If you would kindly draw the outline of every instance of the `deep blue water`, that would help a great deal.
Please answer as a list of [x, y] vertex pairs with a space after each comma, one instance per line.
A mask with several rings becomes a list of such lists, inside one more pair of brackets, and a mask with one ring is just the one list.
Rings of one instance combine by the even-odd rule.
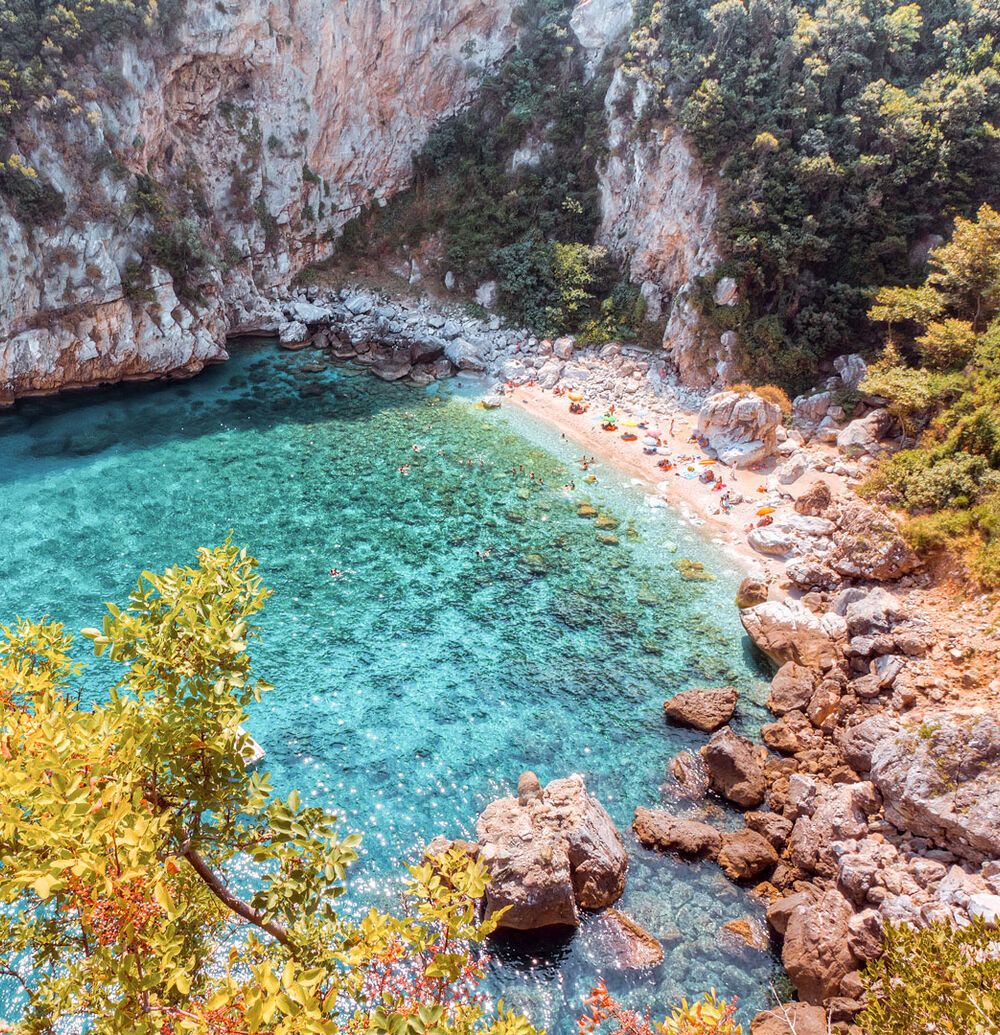
[[[714, 988], [741, 997], [746, 1015], [764, 1003], [776, 960], [718, 937], [722, 922], [762, 911], [711, 864], [685, 864], [644, 851], [626, 831], [635, 806], [660, 803], [668, 758], [705, 738], [664, 725], [663, 698], [688, 686], [732, 683], [744, 690], [736, 725], [759, 725], [763, 683], [749, 656], [732, 599], [739, 574], [728, 559], [667, 511], [651, 509], [626, 479], [597, 467], [598, 484], [584, 485], [573, 448], [527, 417], [475, 408], [459, 383], [429, 390], [384, 383], [312, 351], [288, 355], [260, 342], [241, 347], [230, 362], [184, 384], [120, 389], [52, 400], [26, 401], [0, 417], [0, 573], [0, 617], [49, 614], [75, 628], [99, 623], [105, 600], [123, 602], [139, 572], [193, 559], [196, 546], [220, 542], [230, 531], [256, 555], [273, 594], [254, 653], [257, 673], [276, 685], [248, 721], [279, 793], [299, 786], [305, 800], [336, 808], [346, 826], [366, 835], [346, 908], [394, 904], [402, 864], [435, 834], [471, 835], [477, 813], [493, 797], [513, 791], [520, 771], [532, 767], [544, 781], [578, 770], [621, 826], [632, 857], [623, 909], [670, 943], [665, 964], [652, 973], [625, 975], [608, 969], [588, 925], [568, 941], [494, 946], [490, 987], [552, 1032], [570, 1033], [584, 995], [600, 972], [627, 999], [661, 1014], [673, 999]], [[584, 498], [620, 520], [618, 546], [600, 543], [593, 523], [576, 515]], [[685, 583], [671, 563], [683, 557], [704, 561], [717, 581]]]

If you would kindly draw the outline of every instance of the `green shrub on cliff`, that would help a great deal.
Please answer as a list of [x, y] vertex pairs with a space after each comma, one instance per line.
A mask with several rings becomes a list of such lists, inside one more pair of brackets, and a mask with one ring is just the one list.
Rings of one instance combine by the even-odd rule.
[[[95, 56], [95, 50], [126, 37], [148, 31], [157, 20], [162, 28], [174, 15], [179, 0], [0, 0], [0, 139], [0, 168], [0, 193], [10, 201], [18, 218], [30, 226], [60, 218], [66, 209], [63, 197], [46, 179], [44, 170], [35, 170], [20, 159], [16, 131], [18, 120], [34, 112], [48, 119], [96, 121], [100, 117], [96, 110], [86, 111], [76, 93], [72, 75], [78, 62]], [[111, 77], [104, 76], [105, 87]]]
[[515, 51], [484, 80], [475, 102], [465, 111], [437, 126], [416, 158], [414, 186], [384, 207], [366, 211], [346, 227], [336, 252], [354, 257], [403, 244], [413, 247], [435, 235], [441, 246], [443, 267], [475, 281], [494, 278], [500, 283], [502, 309], [514, 320], [548, 334], [575, 330], [594, 340], [630, 333], [637, 314], [636, 294], [621, 283], [621, 274], [592, 243], [599, 220], [598, 163], [604, 149], [605, 125], [603, 98], [609, 79], [600, 73], [588, 82], [584, 81], [582, 52], [569, 28], [571, 0], [528, 0], [514, 14], [522, 29]]
[[884, 955], [866, 968], [865, 981], [867, 992], [866, 1007], [856, 1020], [865, 1035], [911, 1035], [934, 1032], [943, 1035], [992, 1035], [1000, 1029], [1000, 963], [995, 950], [996, 935], [978, 921], [967, 927], [958, 927], [948, 923], [938, 923], [918, 930], [906, 925], [889, 925], [886, 930]]
[[0, 125], [8, 126], [12, 120], [34, 108], [43, 112], [52, 109], [79, 114], [80, 106], [68, 87], [73, 63], [79, 56], [91, 54], [100, 45], [114, 42], [127, 35], [147, 31], [158, 17], [163, 18], [165, 9], [172, 10], [175, 4], [146, 0], [0, 0]]
[[881, 360], [873, 366], [861, 389], [884, 399], [889, 410], [915, 440], [915, 446], [885, 459], [862, 490], [918, 515], [910, 522], [910, 538], [924, 551], [955, 544], [969, 551], [973, 573], [984, 586], [1000, 586], [1000, 214], [983, 204], [975, 219], [958, 218], [950, 241], [930, 253], [927, 282], [914, 287], [881, 289], [870, 312], [871, 319], [885, 324], [889, 341]]
[[[940, 231], [955, 214], [971, 215], [978, 203], [1000, 194], [1000, 8], [991, 0], [924, 0], [906, 4], [885, 0], [665, 0], [654, 3], [632, 42], [629, 66], [653, 88], [647, 115], [680, 121], [703, 161], [721, 172], [718, 235], [726, 257], [715, 276], [734, 275], [740, 286], [740, 304], [732, 308], [714, 306], [710, 284], [698, 295], [706, 320], [717, 330], [736, 329], [747, 373], [797, 388], [812, 384], [822, 357], [853, 350], [871, 334], [864, 316], [877, 285], [906, 284], [912, 275], [910, 248], [930, 231]], [[928, 351], [970, 347], [954, 338], [955, 326], [938, 328]]]

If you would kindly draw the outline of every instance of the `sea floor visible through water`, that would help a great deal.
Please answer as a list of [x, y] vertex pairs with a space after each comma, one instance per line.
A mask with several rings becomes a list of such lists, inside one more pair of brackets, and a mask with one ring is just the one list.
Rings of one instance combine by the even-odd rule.
[[[726, 920], [762, 916], [761, 906], [710, 863], [686, 863], [642, 849], [628, 829], [636, 805], [679, 807], [665, 788], [667, 760], [679, 749], [699, 747], [705, 737], [666, 725], [661, 705], [675, 690], [730, 683], [742, 691], [735, 726], [747, 733], [760, 723], [765, 684], [740, 627], [733, 598], [740, 571], [673, 511], [654, 507], [627, 478], [598, 465], [596, 484], [585, 484], [577, 449], [525, 413], [475, 407], [480, 386], [461, 380], [424, 388], [388, 383], [311, 350], [290, 354], [265, 341], [238, 345], [231, 360], [186, 383], [129, 387], [22, 403], [0, 417], [4, 462], [0, 476], [0, 620], [47, 614], [75, 629], [100, 623], [105, 601], [124, 602], [140, 571], [194, 561], [197, 546], [219, 543], [229, 534], [250, 548], [272, 593], [253, 652], [256, 673], [276, 685], [248, 718], [278, 793], [300, 788], [304, 801], [336, 809], [345, 827], [365, 835], [344, 908], [395, 907], [404, 867], [434, 835], [472, 836], [476, 815], [492, 798], [513, 792], [524, 768], [547, 780], [579, 771], [621, 828], [631, 857], [623, 909], [666, 943], [666, 962], [651, 972], [614, 971], [589, 918], [571, 938], [493, 941], [487, 990], [557, 1035], [568, 1035], [598, 975], [630, 1004], [657, 1017], [682, 995], [739, 995], [743, 1021], [770, 1001], [770, 984], [782, 973], [776, 959], [719, 932]], [[685, 582], [674, 564], [682, 558], [703, 562], [715, 581]], [[620, 523], [612, 531], [576, 514], [585, 500]], [[90, 694], [108, 685], [108, 672], [94, 662], [85, 677]], [[739, 818], [717, 803], [715, 821], [735, 827]]]

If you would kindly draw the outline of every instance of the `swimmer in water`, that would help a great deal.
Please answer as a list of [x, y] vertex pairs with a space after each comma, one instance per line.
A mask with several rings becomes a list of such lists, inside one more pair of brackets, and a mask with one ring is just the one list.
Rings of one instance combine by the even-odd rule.
[[335, 568], [331, 568], [329, 572], [330, 576], [335, 578], [340, 576], [344, 573]]

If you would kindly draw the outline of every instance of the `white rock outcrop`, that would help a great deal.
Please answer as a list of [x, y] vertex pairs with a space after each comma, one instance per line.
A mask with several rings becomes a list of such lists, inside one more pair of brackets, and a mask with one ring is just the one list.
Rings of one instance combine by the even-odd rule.
[[782, 416], [780, 408], [753, 393], [741, 394], [725, 390], [708, 397], [703, 404], [698, 416], [697, 431], [706, 437], [722, 462], [736, 468], [748, 467], [765, 459], [773, 453], [777, 446], [777, 430], [781, 423]]
[[[22, 224], [0, 197], [0, 236], [5, 244], [0, 280], [0, 400], [77, 385], [196, 372], [209, 362], [225, 359], [225, 332], [248, 320], [260, 290], [286, 285], [303, 265], [326, 252], [326, 238], [369, 203], [389, 196], [408, 181], [412, 158], [437, 120], [463, 106], [475, 88], [480, 70], [498, 60], [514, 43], [513, 0], [427, 0], [417, 5], [302, 0], [292, 5], [253, 0], [237, 4], [190, 0], [169, 43], [160, 32], [109, 50], [92, 63], [104, 78], [95, 82], [94, 125], [82, 120], [70, 132], [60, 120], [32, 119], [11, 143], [64, 194], [68, 210], [57, 226], [33, 227]], [[214, 242], [225, 252], [225, 274], [216, 273], [187, 299], [165, 271], [153, 271], [151, 300], [131, 288], [123, 274], [154, 227], [141, 209], [124, 220], [137, 173], [169, 185], [194, 176]], [[93, 155], [110, 153], [108, 167], [95, 171]], [[115, 97], [105, 87], [112, 76], [120, 84]]]
[[[716, 384], [730, 359], [729, 350], [719, 338], [704, 334], [687, 293], [693, 279], [714, 269], [721, 257], [714, 231], [718, 202], [716, 187], [710, 173], [701, 166], [684, 135], [675, 128], [659, 126], [637, 142], [634, 129], [648, 99], [643, 83], [633, 84], [620, 69], [615, 74], [605, 100], [609, 129], [609, 158], [600, 173], [601, 221], [597, 239], [613, 253], [627, 259], [630, 279], [641, 286], [649, 315], [654, 319], [664, 312], [668, 317], [664, 340], [671, 364], [686, 385], [706, 387]], [[728, 284], [724, 293], [725, 304], [730, 304], [731, 297]]]

